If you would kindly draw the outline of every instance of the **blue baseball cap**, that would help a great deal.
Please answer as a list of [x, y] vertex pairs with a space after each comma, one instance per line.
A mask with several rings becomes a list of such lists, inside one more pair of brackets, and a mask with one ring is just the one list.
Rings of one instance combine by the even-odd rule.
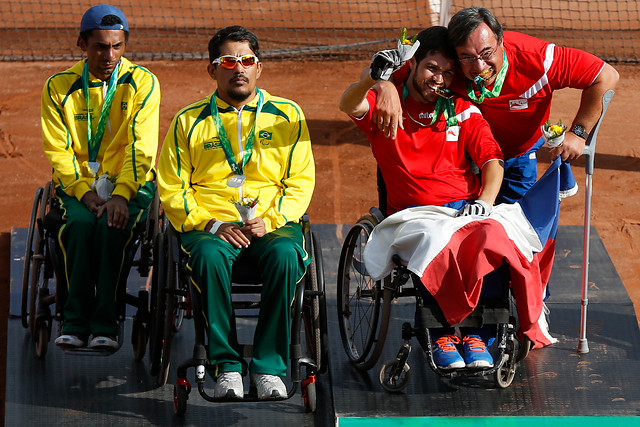
[[[127, 19], [122, 11], [118, 8], [114, 6], [105, 4], [101, 4], [89, 8], [84, 14], [81, 21], [80, 32], [83, 32], [96, 29], [105, 30], [122, 30], [128, 33], [129, 29]], [[113, 15], [119, 18], [122, 23], [120, 24], [106, 25], [102, 23], [103, 18], [108, 15]]]

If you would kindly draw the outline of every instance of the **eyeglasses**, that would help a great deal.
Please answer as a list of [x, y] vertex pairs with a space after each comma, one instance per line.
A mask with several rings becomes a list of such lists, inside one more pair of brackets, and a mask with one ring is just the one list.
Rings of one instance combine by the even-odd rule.
[[224, 68], [229, 69], [234, 69], [239, 61], [244, 68], [248, 68], [256, 65], [259, 61], [258, 57], [254, 55], [246, 55], [238, 57], [231, 55], [224, 55], [212, 61], [212, 64], [219, 65]]
[[497, 50], [497, 46], [494, 50], [486, 52], [478, 56], [468, 56], [463, 58], [459, 58], [459, 61], [463, 63], [472, 63], [478, 60], [485, 62], [489, 61], [494, 55]]

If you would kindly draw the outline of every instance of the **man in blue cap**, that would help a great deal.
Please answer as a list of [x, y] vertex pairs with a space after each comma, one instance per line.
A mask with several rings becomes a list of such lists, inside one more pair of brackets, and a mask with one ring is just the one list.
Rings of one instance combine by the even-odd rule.
[[44, 151], [52, 166], [56, 195], [62, 209], [64, 222], [59, 231], [58, 236], [68, 289], [61, 335], [55, 342], [58, 346], [71, 348], [86, 347], [117, 350], [118, 323], [115, 297], [120, 275], [129, 273], [122, 270], [126, 245], [131, 240], [133, 227], [146, 219], [147, 209], [154, 195], [153, 170], [158, 144], [160, 91], [157, 78], [145, 68], [133, 64], [123, 56], [128, 38], [129, 26], [124, 13], [115, 6], [100, 4], [87, 9], [81, 21], [78, 45], [87, 56], [67, 70], [49, 77], [44, 87], [41, 100], [41, 115]]

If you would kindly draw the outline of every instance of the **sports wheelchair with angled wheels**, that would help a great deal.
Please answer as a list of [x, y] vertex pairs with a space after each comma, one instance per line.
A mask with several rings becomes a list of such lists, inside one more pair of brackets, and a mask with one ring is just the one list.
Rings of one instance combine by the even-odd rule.
[[[180, 248], [179, 235], [165, 219], [164, 231], [157, 236], [156, 245], [155, 271], [152, 290], [152, 301], [156, 299], [150, 344], [150, 351], [152, 371], [158, 378], [158, 386], [166, 383], [170, 363], [172, 339], [180, 309], [192, 317], [195, 329], [195, 343], [192, 357], [177, 366], [177, 378], [174, 388], [174, 410], [177, 415], [183, 415], [186, 411], [191, 385], [187, 379], [188, 369], [195, 368], [195, 380], [200, 396], [210, 402], [227, 401], [210, 396], [205, 389], [206, 375], [205, 367], [208, 363], [207, 339], [199, 294], [192, 286], [186, 266], [189, 257]], [[306, 411], [313, 412], [316, 408], [316, 375], [326, 372], [328, 365], [328, 344], [325, 287], [321, 246], [316, 236], [311, 230], [306, 213], [301, 222], [303, 229], [305, 249], [312, 258], [304, 277], [297, 285], [291, 311], [289, 382], [286, 399], [291, 398], [300, 386]], [[241, 256], [234, 264], [232, 272], [232, 304], [236, 317], [256, 317], [260, 307], [261, 279], [255, 267]], [[246, 359], [252, 356], [252, 345], [240, 344], [240, 352]], [[258, 397], [246, 395], [239, 402], [256, 401]], [[303, 367], [306, 373], [300, 374]]]
[[[62, 214], [52, 181], [37, 189], [32, 206], [30, 222], [27, 234], [22, 282], [21, 305], [21, 320], [24, 328], [28, 328], [34, 342], [37, 358], [44, 358], [48, 348], [53, 321], [57, 321], [60, 329], [64, 318], [64, 308], [67, 290], [67, 281], [63, 266], [61, 249], [58, 243], [58, 232], [63, 223]], [[148, 326], [150, 315], [148, 308], [148, 292], [142, 289], [135, 295], [127, 293], [126, 287], [129, 271], [135, 265], [141, 277], [148, 277], [153, 256], [152, 252], [154, 237], [157, 233], [158, 223], [158, 198], [156, 193], [151, 203], [146, 221], [137, 224], [132, 231], [132, 238], [126, 248], [124, 262], [117, 289], [117, 319], [120, 325], [117, 340], [119, 345], [117, 349], [91, 348], [64, 348], [65, 352], [74, 354], [109, 355], [118, 350], [123, 344], [126, 306], [131, 305], [138, 308], [133, 318], [131, 340], [136, 361], [144, 357], [148, 335]], [[55, 278], [55, 287], [51, 289], [49, 281]]]
[[[390, 392], [398, 392], [407, 386], [411, 375], [407, 361], [411, 350], [410, 339], [416, 337], [432, 369], [439, 375], [448, 379], [473, 376], [493, 376], [498, 387], [507, 388], [513, 380], [518, 362], [527, 356], [530, 346], [528, 339], [522, 345], [517, 337], [518, 321], [514, 300], [506, 277], [499, 281], [496, 289], [484, 285], [477, 308], [458, 325], [449, 325], [438, 305], [415, 274], [409, 271], [397, 255], [393, 256], [394, 268], [390, 275], [381, 280], [373, 280], [366, 269], [363, 254], [373, 229], [386, 217], [384, 213], [386, 197], [384, 182], [378, 170], [379, 203], [382, 209], [372, 208], [352, 226], [345, 237], [339, 260], [337, 282], [337, 307], [338, 321], [343, 347], [350, 361], [357, 369], [365, 371], [374, 367], [378, 361], [385, 345], [393, 303], [397, 298], [410, 297], [416, 300], [415, 327], [406, 321], [402, 326], [403, 343], [395, 358], [384, 362], [379, 373], [379, 381], [383, 388]], [[464, 368], [451, 370], [442, 369], [434, 363], [430, 328], [467, 327], [478, 328], [486, 325], [495, 325], [496, 337], [488, 348], [494, 359], [494, 367], [479, 369]]]

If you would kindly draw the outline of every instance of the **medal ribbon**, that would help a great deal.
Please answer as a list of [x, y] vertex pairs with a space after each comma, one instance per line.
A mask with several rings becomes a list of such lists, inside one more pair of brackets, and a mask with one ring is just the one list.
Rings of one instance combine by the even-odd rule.
[[409, 95], [406, 86], [403, 86], [403, 95], [402, 102], [405, 106], [405, 110], [409, 118], [420, 126], [424, 127], [429, 126], [435, 123], [440, 113], [443, 112], [447, 126], [456, 126], [457, 122], [454, 104], [452, 99], [448, 99], [438, 96], [432, 118], [431, 122], [427, 125], [418, 121], [411, 116], [408, 109], [405, 104], [406, 97]]
[[212, 117], [216, 126], [217, 130], [222, 146], [224, 152], [229, 165], [234, 173], [235, 175], [243, 175], [243, 169], [251, 156], [255, 138], [256, 124], [263, 105], [263, 93], [257, 88], [258, 96], [258, 102], [255, 119], [247, 140], [245, 147], [245, 153], [243, 157], [241, 166], [238, 165], [234, 157], [233, 151], [228, 137], [221, 120], [218, 109], [216, 99], [218, 93], [217, 89], [212, 97], [210, 107]]
[[89, 147], [89, 162], [95, 162], [97, 158], [109, 115], [110, 110], [116, 89], [118, 78], [120, 62], [116, 65], [110, 77], [107, 90], [101, 110], [97, 127], [94, 135], [92, 128], [91, 109], [89, 91], [89, 72], [87, 62], [85, 62], [82, 73], [83, 92], [87, 107], [87, 138]]
[[[468, 95], [470, 99], [477, 103], [482, 103], [485, 98], [491, 98], [499, 96], [504, 83], [509, 63], [505, 52], [503, 49], [503, 64], [500, 71], [498, 73], [492, 90], [488, 90], [484, 85], [484, 79], [478, 75], [473, 81], [468, 81]], [[476, 96], [473, 86], [475, 84], [479, 92], [479, 96]]]

